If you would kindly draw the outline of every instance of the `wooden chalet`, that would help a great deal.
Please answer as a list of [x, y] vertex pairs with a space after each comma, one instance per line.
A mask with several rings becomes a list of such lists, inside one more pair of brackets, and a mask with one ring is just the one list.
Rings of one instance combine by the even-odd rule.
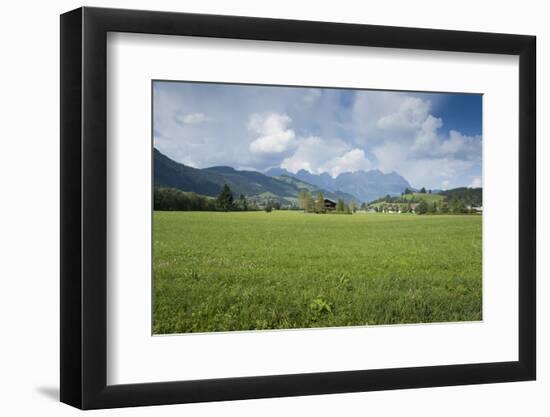
[[336, 205], [338, 204], [334, 201], [330, 199], [324, 198], [324, 209], [327, 211], [332, 211], [336, 210]]

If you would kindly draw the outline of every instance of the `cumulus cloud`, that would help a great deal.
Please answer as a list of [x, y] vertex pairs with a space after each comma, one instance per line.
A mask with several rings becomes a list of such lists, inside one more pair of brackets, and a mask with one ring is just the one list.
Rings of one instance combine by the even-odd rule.
[[[469, 136], [452, 129], [447, 133], [443, 132], [444, 120], [431, 114], [431, 101], [403, 95], [397, 95], [385, 99], [381, 105], [388, 114], [381, 116], [379, 112], [373, 117], [377, 122], [363, 124], [368, 127], [364, 134], [383, 138], [370, 149], [376, 160], [371, 164], [384, 172], [397, 171], [415, 186], [427, 186], [435, 188], [442, 184], [445, 189], [458, 178], [466, 178], [470, 172], [480, 172], [482, 140], [480, 136]], [[389, 103], [394, 110], [389, 112], [385, 106]], [[371, 108], [376, 102], [370, 103]], [[367, 114], [366, 118], [373, 118]]]
[[315, 136], [309, 136], [304, 138], [299, 138], [296, 150], [292, 155], [284, 159], [280, 165], [283, 168], [294, 173], [303, 169], [316, 174], [329, 173], [333, 178], [344, 172], [354, 172], [360, 170], [369, 170], [372, 166], [371, 161], [367, 158], [363, 149], [355, 148], [351, 149], [349, 144], [339, 138], [325, 139]]
[[411, 182], [417, 186], [423, 186], [435, 188], [441, 179], [453, 180], [468, 173], [474, 167], [471, 162], [450, 158], [427, 158], [416, 160], [408, 160], [401, 171], [397, 171], [406, 177]]
[[249, 148], [252, 153], [259, 154], [282, 154], [295, 147], [296, 143], [295, 140], [296, 136], [294, 131], [288, 127], [292, 120], [288, 115], [284, 114], [271, 113], [265, 116], [254, 114], [251, 117], [248, 124], [248, 129], [260, 136], [251, 142]]
[[419, 128], [425, 121], [429, 114], [431, 103], [416, 97], [404, 97], [401, 101], [396, 111], [392, 113], [385, 115], [378, 119], [377, 126], [382, 129], [388, 129], [407, 130]]
[[425, 154], [430, 154], [434, 152], [438, 145], [439, 139], [436, 131], [443, 126], [442, 120], [431, 115], [428, 115], [426, 119], [421, 123], [420, 128], [415, 137], [414, 142], [411, 148], [414, 151]]
[[190, 125], [199, 124], [211, 120], [203, 113], [198, 113], [180, 114], [176, 114], [175, 116], [175, 120], [179, 123], [185, 125]]
[[388, 172], [395, 171], [404, 176], [412, 185], [417, 187], [426, 186], [435, 188], [442, 182], [447, 181], [447, 189], [451, 179], [466, 175], [473, 170], [477, 171], [481, 160], [473, 159], [464, 159], [456, 158], [453, 154], [446, 155], [440, 152], [438, 138], [432, 144], [436, 149], [425, 154], [419, 152], [416, 142], [408, 146], [405, 144], [388, 142], [374, 149], [373, 154], [377, 157], [377, 162], [376, 166], [383, 172]]
[[373, 91], [361, 91], [356, 94], [351, 109], [353, 124], [358, 135], [358, 139], [364, 146], [375, 145], [390, 140], [394, 142], [409, 142], [419, 130], [430, 113], [432, 105], [430, 100], [424, 99], [404, 93]]
[[[304, 169], [317, 174], [326, 172], [333, 176], [346, 171], [363, 170], [378, 168], [384, 172], [395, 171], [402, 175], [415, 187], [444, 188], [462, 186], [472, 183], [474, 178], [481, 178], [481, 161], [482, 139], [470, 125], [462, 131], [461, 117], [455, 117], [451, 128], [446, 123], [446, 115], [453, 111], [452, 94], [436, 94], [312, 88], [232, 85], [200, 83], [154, 82], [153, 112], [154, 144], [159, 150], [177, 161], [201, 168], [217, 165], [228, 165], [238, 169], [248, 168], [263, 171], [270, 167], [283, 167], [292, 172]], [[447, 102], [444, 108], [437, 103]]]
[[307, 136], [298, 140], [297, 148], [292, 154], [281, 162], [280, 166], [295, 174], [299, 170], [304, 169], [312, 173], [323, 173], [322, 166], [337, 155], [342, 155], [350, 150], [350, 146], [345, 141], [338, 139], [326, 139], [316, 136]]
[[449, 139], [441, 141], [440, 152], [445, 155], [453, 155], [465, 159], [480, 159], [482, 154], [482, 142], [480, 136], [468, 136], [454, 130], [449, 131]]
[[328, 172], [333, 178], [344, 172], [354, 172], [362, 170], [369, 170], [371, 167], [371, 162], [366, 158], [364, 150], [356, 148], [340, 156], [336, 157], [329, 160], [320, 167], [317, 171]]

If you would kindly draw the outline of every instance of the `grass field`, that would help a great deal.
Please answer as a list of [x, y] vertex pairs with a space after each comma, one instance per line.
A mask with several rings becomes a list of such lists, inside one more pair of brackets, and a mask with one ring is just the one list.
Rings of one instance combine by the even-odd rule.
[[318, 215], [292, 211], [268, 212], [154, 212], [154, 307], [153, 318], [155, 334], [260, 329], [271, 329], [481, 320], [482, 306], [482, 216], [438, 215], [431, 216], [378, 214], [333, 215]]
[[427, 203], [440, 202], [444, 200], [444, 196], [438, 194], [422, 193], [413, 193], [409, 194], [405, 194], [400, 197], [406, 200], [410, 200], [414, 199], [418, 201], [423, 200], [427, 202]]

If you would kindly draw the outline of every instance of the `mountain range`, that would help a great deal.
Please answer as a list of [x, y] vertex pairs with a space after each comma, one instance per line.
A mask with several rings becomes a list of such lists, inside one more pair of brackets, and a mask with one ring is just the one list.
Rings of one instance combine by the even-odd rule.
[[255, 171], [237, 170], [231, 167], [219, 166], [201, 169], [191, 167], [174, 161], [154, 148], [154, 186], [170, 187], [207, 196], [216, 196], [224, 184], [228, 184], [235, 196], [242, 194], [251, 199], [270, 199], [289, 204], [296, 203], [299, 190], [306, 189], [314, 195], [322, 192], [325, 197], [336, 200], [340, 198], [348, 202], [352, 200], [363, 202], [368, 202], [386, 194], [398, 195], [406, 188], [411, 186], [402, 176], [394, 172], [385, 174], [378, 170], [350, 172], [343, 173], [334, 178], [325, 173], [317, 175], [301, 169], [295, 174], [280, 168], [271, 169], [265, 173]]
[[378, 170], [347, 172], [341, 174], [333, 179], [328, 173], [317, 174], [313, 174], [303, 169], [294, 174], [282, 168], [273, 168], [266, 171], [266, 175], [274, 177], [287, 176], [292, 176], [300, 180], [330, 191], [341, 191], [352, 195], [359, 201], [368, 202], [385, 195], [398, 195], [403, 192], [406, 188], [412, 188], [406, 179], [397, 173], [393, 172], [385, 174]]
[[272, 177], [256, 171], [241, 171], [225, 166], [219, 166], [201, 169], [194, 168], [177, 162], [166, 156], [154, 148], [154, 186], [170, 187], [211, 197], [217, 196], [223, 185], [227, 183], [235, 196], [242, 194], [249, 199], [265, 200], [269, 199], [288, 204], [296, 203], [299, 191], [306, 188], [315, 196], [321, 191], [325, 197], [336, 200], [340, 198], [349, 201], [356, 199], [353, 195], [344, 192], [327, 190], [300, 180], [290, 176]]

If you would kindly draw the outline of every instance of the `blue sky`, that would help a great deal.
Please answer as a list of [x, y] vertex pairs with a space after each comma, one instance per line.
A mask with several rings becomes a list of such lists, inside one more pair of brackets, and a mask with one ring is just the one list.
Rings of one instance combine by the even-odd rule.
[[176, 161], [199, 168], [221, 165], [231, 166], [235, 168], [262, 171], [274, 167], [281, 167], [293, 172], [304, 169], [317, 174], [326, 172], [334, 177], [343, 172], [376, 169], [386, 172], [399, 172], [415, 187], [440, 188], [446, 189], [461, 186], [481, 186], [482, 158], [482, 96], [469, 94], [429, 93], [294, 87], [155, 81], [153, 85], [153, 138], [155, 147]]

